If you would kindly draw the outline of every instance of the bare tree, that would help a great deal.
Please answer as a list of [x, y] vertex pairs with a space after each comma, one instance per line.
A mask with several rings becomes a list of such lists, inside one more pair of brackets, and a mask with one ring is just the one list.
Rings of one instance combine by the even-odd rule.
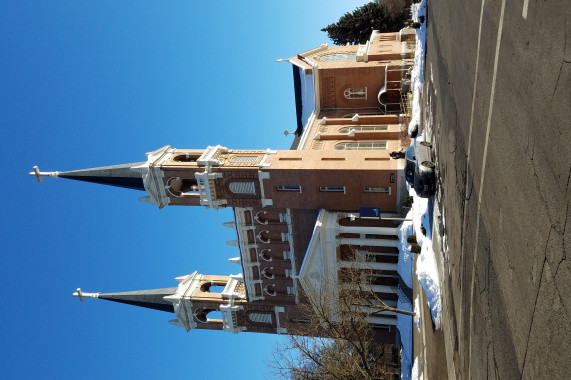
[[374, 330], [368, 319], [382, 312], [400, 313], [407, 315], [414, 315], [414, 313], [387, 305], [372, 289], [372, 285], [363, 281], [363, 271], [349, 270], [344, 273], [343, 278], [337, 278], [331, 281], [321, 281], [320, 291], [313, 294], [308, 294], [305, 302], [300, 303], [300, 307], [305, 317], [302, 323], [296, 323], [296, 327], [288, 329], [289, 338], [275, 349], [274, 360], [270, 365], [276, 374], [283, 378], [298, 380], [329, 379], [359, 380], [393, 378], [398, 371], [399, 363], [392, 358], [390, 346], [377, 343], [374, 338]]

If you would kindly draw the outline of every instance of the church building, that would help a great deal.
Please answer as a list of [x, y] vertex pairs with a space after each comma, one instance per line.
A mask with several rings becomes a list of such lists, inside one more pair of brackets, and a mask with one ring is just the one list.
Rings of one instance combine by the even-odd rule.
[[[404, 150], [411, 143], [406, 133], [406, 98], [414, 52], [415, 31], [407, 28], [398, 33], [373, 33], [366, 45], [335, 47], [324, 45], [280, 61], [292, 64], [294, 82], [297, 123], [295, 137], [291, 150], [238, 150], [217, 145], [179, 149], [166, 146], [149, 153], [143, 162], [63, 172], [40, 172], [36, 166], [31, 174], [41, 182], [43, 177], [57, 177], [141, 190], [147, 193], [141, 200], [162, 208], [166, 206], [192, 206], [216, 209], [232, 207], [234, 219], [223, 225], [236, 230], [236, 239], [227, 243], [236, 247], [239, 254], [231, 260], [240, 267], [240, 275], [227, 276], [193, 273], [176, 278], [177, 284], [170, 288], [114, 293], [88, 293], [78, 289], [74, 295], [81, 299], [96, 298], [174, 313], [170, 322], [187, 330], [198, 329], [224, 330], [236, 333], [245, 331], [284, 334], [296, 323], [303, 323], [304, 315], [299, 303], [323, 291], [324, 284], [343, 282], [343, 270], [364, 270], [374, 291], [387, 305], [396, 307], [400, 283], [397, 271], [399, 244], [396, 221], [402, 200], [407, 195], [403, 160], [392, 160], [389, 153]], [[395, 343], [396, 317], [394, 313], [385, 311], [369, 317], [381, 341]]]

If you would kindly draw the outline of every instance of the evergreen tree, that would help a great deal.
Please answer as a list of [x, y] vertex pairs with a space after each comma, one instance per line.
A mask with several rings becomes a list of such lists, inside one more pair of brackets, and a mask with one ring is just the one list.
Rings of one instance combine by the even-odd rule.
[[337, 23], [331, 24], [321, 30], [326, 32], [335, 45], [358, 44], [365, 43], [370, 37], [372, 30], [378, 30], [382, 33], [391, 32], [397, 32], [405, 26], [406, 14], [404, 8], [399, 14], [391, 16], [384, 7], [375, 2], [370, 2], [350, 13], [347, 13], [341, 17]]

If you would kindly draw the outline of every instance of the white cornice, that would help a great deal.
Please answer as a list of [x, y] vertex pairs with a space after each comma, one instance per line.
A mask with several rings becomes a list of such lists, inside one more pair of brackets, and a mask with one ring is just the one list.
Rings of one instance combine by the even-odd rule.
[[141, 173], [145, 189], [149, 195], [149, 197], [138, 198], [143, 201], [155, 204], [160, 208], [164, 207], [170, 203], [170, 199], [166, 192], [163, 182], [164, 172], [163, 174], [162, 166], [167, 160], [171, 158], [173, 154], [176, 150], [167, 145], [155, 151], [147, 153], [147, 162], [139, 166], [131, 168], [130, 170]]
[[317, 53], [321, 52], [328, 49], [328, 45], [329, 44], [325, 43], [317, 47], [304, 52], [297, 54], [300, 56], [305, 58]]

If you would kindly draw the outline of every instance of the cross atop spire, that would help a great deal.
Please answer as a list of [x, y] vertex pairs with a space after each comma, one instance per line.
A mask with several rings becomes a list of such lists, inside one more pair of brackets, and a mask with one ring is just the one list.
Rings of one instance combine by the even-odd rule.
[[33, 166], [33, 171], [28, 174], [31, 176], [35, 176], [40, 184], [41, 183], [43, 182], [43, 177], [58, 177], [59, 172], [41, 172], [38, 167], [39, 166]]

